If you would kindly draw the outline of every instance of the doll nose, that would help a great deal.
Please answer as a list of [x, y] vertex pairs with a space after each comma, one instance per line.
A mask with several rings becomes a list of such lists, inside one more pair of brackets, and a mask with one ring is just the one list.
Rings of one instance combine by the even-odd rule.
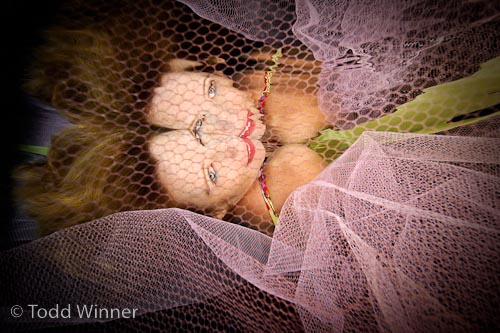
[[230, 159], [235, 159], [238, 155], [238, 149], [234, 147], [228, 147], [227, 150], [227, 157], [232, 158]]

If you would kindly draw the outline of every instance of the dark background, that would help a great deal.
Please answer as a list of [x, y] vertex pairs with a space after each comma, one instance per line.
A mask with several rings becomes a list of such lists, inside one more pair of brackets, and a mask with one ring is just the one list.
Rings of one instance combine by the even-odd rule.
[[56, 11], [62, 1], [46, 0], [42, 1], [12, 0], [1, 1], [0, 14], [2, 40], [1, 44], [2, 84], [2, 129], [3, 139], [1, 164], [2, 168], [1, 177], [1, 194], [2, 212], [0, 216], [0, 249], [2, 250], [12, 247], [13, 243], [8, 234], [11, 227], [11, 222], [14, 212], [14, 203], [12, 199], [13, 182], [10, 176], [13, 168], [17, 165], [22, 158], [17, 146], [29, 132], [33, 125], [30, 119], [30, 107], [23, 92], [21, 87], [26, 77], [26, 69], [30, 62], [34, 48], [41, 44], [43, 30], [53, 24]]

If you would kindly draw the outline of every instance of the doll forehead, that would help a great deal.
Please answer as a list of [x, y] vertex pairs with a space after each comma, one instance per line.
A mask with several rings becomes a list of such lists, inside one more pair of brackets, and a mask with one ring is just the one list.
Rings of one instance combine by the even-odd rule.
[[204, 82], [209, 76], [209, 74], [205, 73], [180, 72], [175, 72], [173, 73], [168, 73], [162, 76], [161, 82], [161, 86], [166, 87], [171, 89], [177, 86], [191, 87], [195, 87], [195, 86], [199, 87], [199, 85], [204, 83]]

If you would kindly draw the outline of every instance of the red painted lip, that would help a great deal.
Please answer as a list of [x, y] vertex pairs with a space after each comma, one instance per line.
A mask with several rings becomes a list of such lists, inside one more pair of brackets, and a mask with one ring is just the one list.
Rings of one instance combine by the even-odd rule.
[[253, 161], [256, 150], [255, 146], [251, 140], [245, 137], [242, 137], [242, 139], [246, 145], [248, 156], [248, 161], [247, 165], [248, 165]]
[[247, 116], [245, 127], [244, 127], [239, 135], [239, 137], [244, 139], [249, 137], [255, 128], [255, 122], [254, 120], [250, 118], [253, 114], [252, 112], [248, 111]]
[[255, 146], [252, 141], [248, 138], [251, 134], [255, 128], [255, 121], [249, 117], [253, 116], [253, 113], [248, 110], [246, 122], [245, 127], [244, 127], [239, 135], [239, 137], [243, 140], [246, 145], [248, 156], [248, 161], [247, 165], [248, 165], [253, 161], [255, 154], [256, 150]]

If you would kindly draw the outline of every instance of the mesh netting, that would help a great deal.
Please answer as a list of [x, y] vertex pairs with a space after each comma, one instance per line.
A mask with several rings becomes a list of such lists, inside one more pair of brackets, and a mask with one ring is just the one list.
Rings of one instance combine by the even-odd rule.
[[499, 187], [499, 147], [497, 139], [366, 132], [345, 154], [334, 162], [312, 182], [294, 192], [283, 209], [279, 226], [273, 238], [247, 228], [177, 209], [125, 212], [61, 231], [5, 254], [2, 258], [6, 282], [11, 287], [5, 290], [4, 307], [9, 304], [72, 304], [75, 312], [77, 304], [97, 304], [103, 308], [138, 308], [138, 321], [120, 320], [97, 324], [79, 319], [66, 319], [55, 323], [45, 320], [9, 320], [14, 327], [33, 328], [84, 323], [81, 329], [105, 328], [118, 331], [128, 328], [147, 330], [183, 330], [302, 331], [469, 331], [498, 327], [499, 311], [494, 293], [500, 287], [498, 261], [499, 202], [496, 193]]
[[[16, 196], [47, 236], [1, 256], [6, 294], [1, 315], [12, 329], [64, 328], [70, 324], [81, 330], [222, 331], [465, 331], [498, 329], [498, 239], [499, 225], [499, 60], [498, 22], [500, 7], [495, 1], [398, 1], [296, 1], [166, 1], [71, 1], [60, 8], [56, 25], [47, 31], [45, 44], [35, 53], [26, 88], [30, 95], [52, 107], [72, 124], [54, 133], [47, 158], [23, 165], [15, 172], [19, 185]], [[53, 320], [12, 319], [7, 309], [14, 304], [67, 305], [96, 304], [103, 308], [138, 308], [136, 319], [105, 320], [101, 318]], [[427, 88], [475, 75], [471, 82], [431, 91]], [[267, 189], [280, 219], [275, 229], [263, 188]], [[335, 134], [336, 140], [322, 141], [321, 131]], [[430, 136], [387, 132], [442, 133]], [[426, 96], [410, 110], [407, 103]]]
[[[26, 187], [17, 194], [28, 202], [28, 210], [41, 224], [43, 234], [119, 211], [173, 207], [180, 207], [251, 227], [271, 235], [273, 227], [255, 179], [264, 158], [283, 146], [288, 146], [265, 167], [271, 193], [278, 211], [293, 189], [310, 181], [325, 165], [320, 158], [307, 149], [288, 145], [307, 142], [323, 128], [346, 129], [388, 113], [421, 93], [423, 88], [464, 77], [477, 71], [479, 64], [497, 55], [495, 8], [489, 2], [469, 4], [451, 3], [438, 7], [424, 3], [393, 6], [391, 15], [380, 14], [388, 5], [309, 3], [294, 4], [283, 2], [225, 4], [197, 2], [192, 6], [195, 12], [211, 20], [202, 19], [181, 3], [139, 2], [120, 4], [85, 1], [62, 7], [58, 25], [46, 33], [47, 43], [37, 54], [27, 87], [32, 94], [50, 104], [76, 125], [55, 134], [47, 165], [29, 169], [22, 177]], [[427, 116], [391, 121], [391, 126], [380, 126], [375, 130], [415, 131], [442, 119], [433, 114], [432, 105], [418, 109]], [[272, 92], [265, 101], [264, 117], [260, 120], [256, 104], [264, 87], [264, 75], [272, 64], [271, 57], [279, 46], [283, 54], [272, 76]], [[328, 161], [340, 155], [347, 147], [343, 142], [330, 143], [326, 150], [318, 151]], [[450, 106], [455, 110], [464, 110], [475, 101], [460, 95], [460, 102]], [[207, 96], [212, 87], [216, 96]]]

